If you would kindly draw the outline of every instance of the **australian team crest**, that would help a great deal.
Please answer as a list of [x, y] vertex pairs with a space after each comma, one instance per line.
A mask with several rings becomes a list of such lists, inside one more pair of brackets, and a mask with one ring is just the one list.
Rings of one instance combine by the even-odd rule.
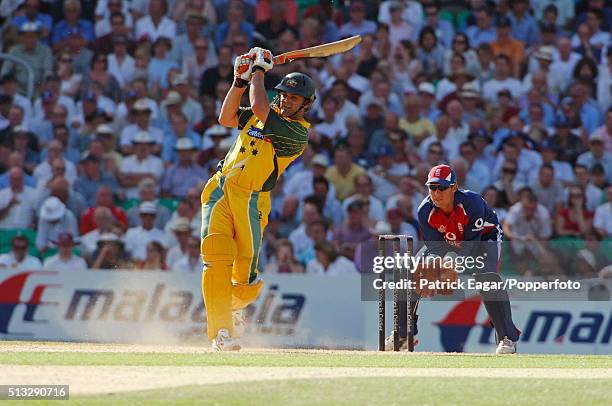
[[294, 88], [298, 86], [298, 84], [296, 80], [292, 78], [290, 78], [284, 83], [289, 87]]

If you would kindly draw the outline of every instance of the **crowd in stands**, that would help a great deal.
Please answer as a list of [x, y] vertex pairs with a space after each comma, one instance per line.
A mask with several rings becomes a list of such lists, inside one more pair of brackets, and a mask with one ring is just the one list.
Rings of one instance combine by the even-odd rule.
[[180, 272], [200, 272], [201, 188], [230, 147], [238, 131], [217, 125], [221, 103], [232, 83], [234, 58], [255, 46], [267, 47], [275, 54], [361, 34], [362, 42], [352, 51], [324, 59], [301, 60], [274, 68], [265, 76], [268, 90], [293, 70], [309, 74], [317, 84], [317, 100], [307, 116], [311, 124], [309, 146], [277, 182], [258, 267], [265, 273], [325, 273], [368, 272], [365, 259], [373, 255], [376, 237], [380, 233], [412, 234], [420, 240], [416, 211], [427, 192], [424, 185], [430, 167], [448, 162], [457, 172], [460, 187], [480, 192], [503, 224], [512, 273], [593, 277], [611, 261], [612, 203], [612, 6], [605, 0], [388, 1], [261, 0], [5, 0], [0, 5], [2, 57], [0, 71], [0, 234], [0, 267], [66, 269], [157, 269]]

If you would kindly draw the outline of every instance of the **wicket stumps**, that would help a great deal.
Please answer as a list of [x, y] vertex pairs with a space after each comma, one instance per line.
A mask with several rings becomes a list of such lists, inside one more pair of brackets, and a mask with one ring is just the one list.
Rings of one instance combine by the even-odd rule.
[[[414, 351], [414, 311], [415, 303], [412, 290], [408, 286], [406, 289], [406, 302], [402, 301], [400, 297], [400, 291], [397, 289], [393, 289], [393, 345], [394, 351], [399, 351], [400, 347], [400, 323], [406, 325], [408, 350], [411, 352]], [[380, 235], [378, 241], [378, 250], [379, 256], [384, 257], [386, 253], [387, 242], [391, 242], [394, 256], [401, 253], [401, 241], [405, 239], [407, 248], [406, 252], [409, 257], [413, 256], [413, 237], [406, 235]], [[385, 351], [386, 327], [386, 306], [385, 295], [386, 291], [384, 286], [379, 290], [378, 305], [378, 351]], [[404, 278], [409, 281], [413, 280], [409, 262], [408, 268], [402, 268], [394, 267], [393, 272], [393, 281], [397, 283]], [[406, 312], [406, 318], [401, 317], [400, 306], [405, 306]], [[379, 276], [381, 280], [381, 284], [385, 282], [385, 272], [381, 272]]]

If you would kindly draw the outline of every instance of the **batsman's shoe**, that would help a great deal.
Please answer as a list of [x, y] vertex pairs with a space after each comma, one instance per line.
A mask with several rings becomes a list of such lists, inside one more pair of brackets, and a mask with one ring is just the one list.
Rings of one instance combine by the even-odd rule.
[[[393, 333], [391, 333], [385, 340], [385, 351], [393, 351], [394, 348], [393, 343]], [[399, 350], [402, 351], [408, 351], [408, 341], [406, 337], [400, 337], [399, 344], [400, 342], [400, 346]], [[414, 344], [415, 348], [417, 346], [419, 342], [418, 338], [414, 337]]]
[[227, 329], [220, 329], [217, 334], [217, 336], [213, 339], [212, 344], [212, 348], [217, 351], [240, 351], [241, 347], [238, 340], [236, 338], [232, 338], [229, 333]]
[[500, 355], [505, 354], [516, 354], [517, 350], [517, 342], [511, 340], [506, 337], [504, 337], [499, 343], [497, 348], [496, 350], [496, 354]]
[[246, 330], [247, 322], [242, 309], [240, 310], [234, 310], [232, 313], [233, 329], [235, 338], [239, 338], [243, 336]]

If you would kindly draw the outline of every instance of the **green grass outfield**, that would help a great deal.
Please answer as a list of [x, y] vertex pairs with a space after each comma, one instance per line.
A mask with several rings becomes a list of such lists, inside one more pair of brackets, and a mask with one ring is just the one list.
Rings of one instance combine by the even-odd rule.
[[[93, 379], [100, 379], [100, 385], [104, 386], [104, 377], [95, 376], [96, 368], [112, 367], [119, 369], [127, 367], [143, 367], [136, 370], [155, 374], [156, 370], [175, 368], [182, 371], [199, 368], [213, 374], [222, 367], [234, 366], [244, 381], [218, 384], [190, 385], [176, 387], [89, 395], [72, 394], [69, 402], [54, 401], [0, 402], [7, 405], [30, 404], [132, 405], [136, 404], [221, 405], [413, 405], [612, 405], [612, 356], [524, 355], [498, 357], [493, 355], [473, 354], [388, 353], [336, 351], [248, 351], [241, 353], [213, 353], [206, 350], [167, 352], [131, 352], [130, 347], [113, 347], [114, 352], [81, 351], [72, 351], [69, 343], [64, 350], [45, 348], [44, 344], [32, 351], [21, 349], [19, 343], [0, 343], [0, 372], [11, 366], [33, 366], [47, 369], [57, 366], [58, 370], [69, 371], [71, 366], [78, 367], [89, 366]], [[444, 372], [443, 376], [380, 377], [374, 372], [372, 376], [326, 378], [290, 379], [277, 378], [273, 380], [245, 381], [244, 376], [263, 367], [272, 370], [286, 368], [293, 370], [320, 368], [328, 373], [345, 368], [353, 368], [363, 374], [365, 368], [380, 368], [410, 371]], [[452, 377], [471, 368], [485, 368], [492, 372], [490, 377], [485, 370], [476, 377]], [[538, 377], [521, 377], [521, 371], [538, 371]], [[599, 374], [597, 379], [587, 379], [580, 376], [592, 372]], [[499, 377], [507, 373], [509, 377]]]

